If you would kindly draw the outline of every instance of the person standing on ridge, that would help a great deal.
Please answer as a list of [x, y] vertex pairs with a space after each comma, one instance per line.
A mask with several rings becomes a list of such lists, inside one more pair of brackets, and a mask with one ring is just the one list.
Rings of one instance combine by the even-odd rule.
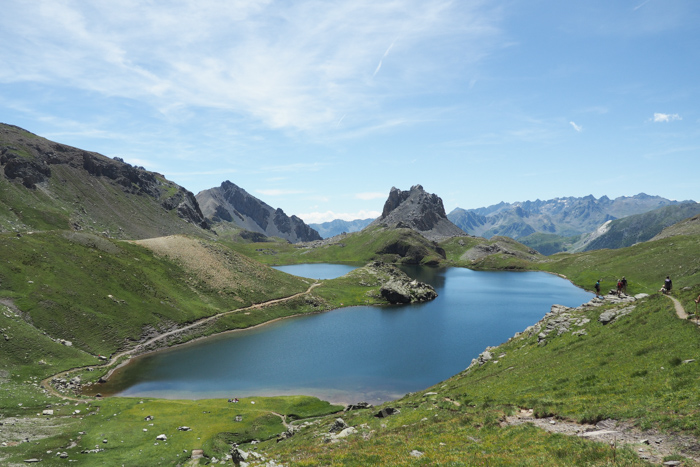
[[627, 295], [627, 281], [625, 276], [623, 276], [621, 280], [622, 284], [622, 293], [625, 295]]
[[600, 292], [600, 283], [601, 279], [600, 279], [595, 283], [596, 297], [597, 298], [599, 298]]

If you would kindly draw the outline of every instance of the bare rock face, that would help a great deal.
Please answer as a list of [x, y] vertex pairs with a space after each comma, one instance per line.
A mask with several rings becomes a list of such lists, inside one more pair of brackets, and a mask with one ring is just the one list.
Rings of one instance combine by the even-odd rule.
[[408, 191], [402, 191], [393, 187], [384, 206], [382, 215], [368, 226], [380, 226], [395, 228], [410, 228], [418, 232], [431, 241], [437, 241], [456, 236], [466, 236], [467, 234], [449, 220], [447, 218], [441, 198], [434, 194], [427, 193], [421, 185], [415, 185]]
[[245, 191], [229, 181], [224, 181], [221, 186], [200, 192], [195, 196], [205, 216], [214, 222], [230, 222], [249, 231], [282, 238], [292, 243], [321, 240], [321, 236], [299, 218], [293, 215], [288, 217], [281, 208], [275, 209]]

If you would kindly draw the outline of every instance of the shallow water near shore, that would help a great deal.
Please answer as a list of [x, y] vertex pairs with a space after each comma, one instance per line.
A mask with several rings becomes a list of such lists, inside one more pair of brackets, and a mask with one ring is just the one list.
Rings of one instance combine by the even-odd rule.
[[[409, 392], [425, 389], [463, 370], [488, 346], [495, 346], [540, 320], [554, 304], [577, 306], [591, 299], [594, 295], [576, 287], [566, 280], [550, 274], [537, 272], [483, 272], [459, 268], [437, 269], [422, 267], [404, 268], [411, 276], [434, 286], [439, 294], [438, 298], [428, 303], [385, 307], [352, 307], [315, 315], [289, 318], [255, 328], [212, 337], [195, 343], [143, 356], [116, 372], [102, 390], [122, 396], [153, 397], [179, 399], [224, 398], [302, 394], [315, 396], [336, 403], [370, 402], [375, 404], [398, 398]], [[303, 275], [288, 269], [291, 274]]]

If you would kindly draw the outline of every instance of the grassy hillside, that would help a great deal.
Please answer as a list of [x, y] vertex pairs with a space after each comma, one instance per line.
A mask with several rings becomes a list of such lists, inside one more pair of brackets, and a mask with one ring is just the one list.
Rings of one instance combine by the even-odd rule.
[[14, 126], [0, 124], [0, 231], [21, 232], [32, 230], [77, 230], [125, 239], [156, 237], [175, 233], [204, 236], [210, 236], [196, 201], [191, 193], [160, 175], [126, 163], [120, 159], [111, 159], [102, 155], [53, 142]]
[[444, 254], [437, 244], [426, 239], [412, 229], [396, 229], [372, 228], [327, 240], [294, 245], [284, 242], [242, 243], [228, 243], [231, 248], [262, 263], [272, 265], [327, 262], [332, 263], [346, 263], [363, 264], [372, 260], [381, 260], [385, 262], [415, 264], [439, 264], [444, 258]]
[[[0, 264], [0, 298], [12, 300], [28, 322], [53, 338], [71, 341], [73, 346], [94, 355], [109, 355], [155, 331], [160, 331], [210, 315], [307, 290], [307, 282], [268, 268], [211, 242], [187, 240], [191, 247], [208, 253], [209, 264], [220, 268], [215, 277], [204, 275], [189, 264], [174, 260], [133, 243], [114, 241], [93, 235], [73, 232], [48, 232], [20, 236], [0, 235], [0, 251], [4, 260]], [[214, 281], [218, 277], [227, 279], [226, 283]]]

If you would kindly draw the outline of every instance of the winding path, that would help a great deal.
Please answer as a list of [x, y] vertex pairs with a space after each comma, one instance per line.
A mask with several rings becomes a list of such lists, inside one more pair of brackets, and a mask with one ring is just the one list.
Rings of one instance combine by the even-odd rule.
[[[679, 319], [685, 320], [689, 320], [689, 316], [680, 301], [669, 295], [665, 295], [673, 302], [676, 313]], [[692, 321], [695, 324], [700, 326], [700, 322], [698, 318], [697, 313]]]
[[[286, 297], [274, 299], [259, 303], [243, 308], [228, 311], [197, 320], [184, 327], [178, 328], [159, 335], [140, 343], [133, 348], [114, 354], [109, 361], [100, 365], [91, 365], [73, 368], [50, 376], [41, 381], [41, 386], [45, 388], [53, 395], [67, 400], [78, 401], [87, 401], [85, 398], [80, 399], [64, 395], [58, 392], [51, 384], [51, 380], [55, 378], [62, 378], [74, 372], [90, 368], [108, 368], [118, 362], [121, 358], [135, 353], [153, 343], [168, 337], [188, 330], [230, 314], [242, 312], [257, 309], [291, 300], [301, 296], [309, 294], [315, 287], [322, 285], [322, 282], [315, 282], [305, 291]], [[114, 368], [106, 375], [108, 376], [117, 368]]]

